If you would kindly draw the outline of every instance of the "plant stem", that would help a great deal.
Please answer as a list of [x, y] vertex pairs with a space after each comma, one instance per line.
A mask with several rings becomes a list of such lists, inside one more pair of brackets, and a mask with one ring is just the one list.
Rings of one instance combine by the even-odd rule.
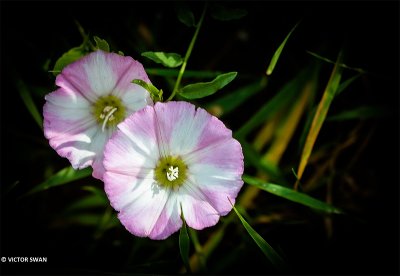
[[185, 55], [184, 60], [180, 69], [174, 88], [172, 93], [168, 99], [166, 100], [169, 101], [174, 98], [179, 88], [180, 83], [184, 73], [188, 60], [190, 56], [195, 43], [204, 18], [207, 6], [207, 2], [204, 8], [200, 19], [196, 27], [196, 30], [192, 39], [190, 43], [187, 51]]

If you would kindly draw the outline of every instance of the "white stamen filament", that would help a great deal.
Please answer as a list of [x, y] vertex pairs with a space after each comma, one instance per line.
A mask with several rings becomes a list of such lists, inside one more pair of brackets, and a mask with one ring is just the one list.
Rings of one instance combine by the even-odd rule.
[[[117, 108], [113, 108], [110, 106], [108, 106], [104, 108], [103, 112], [107, 112], [111, 109], [111, 111], [105, 116], [102, 126], [102, 131], [104, 132], [106, 124], [108, 121], [112, 121], [114, 118], [115, 117], [111, 117], [116, 110], [117, 112]], [[100, 116], [101, 120], [102, 119], [102, 115], [104, 115], [104, 113], [102, 113]]]
[[171, 172], [168, 172], [167, 170], [166, 175], [167, 173], [167, 178], [169, 181], [173, 181], [177, 179], [179, 176], [179, 171], [178, 167], [176, 167], [170, 166], [168, 170]]

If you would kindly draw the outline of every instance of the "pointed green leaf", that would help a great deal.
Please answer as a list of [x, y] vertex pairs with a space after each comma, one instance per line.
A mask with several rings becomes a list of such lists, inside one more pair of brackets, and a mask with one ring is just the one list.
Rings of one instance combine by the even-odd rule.
[[248, 233], [258, 246], [267, 258], [273, 265], [277, 270], [282, 272], [286, 270], [285, 263], [281, 256], [262, 238], [262, 236], [257, 233], [246, 221], [234, 206], [232, 204], [232, 207], [242, 223], [244, 227]]
[[89, 209], [94, 208], [105, 206], [107, 206], [108, 202], [106, 198], [103, 197], [96, 194], [92, 194], [72, 203], [72, 204], [67, 207], [64, 211], [67, 213], [75, 212], [81, 210]]
[[96, 48], [100, 50], [107, 51], [105, 52], [110, 52], [110, 48], [109, 45], [106, 40], [100, 38], [96, 36], [94, 36], [94, 39], [96, 44]]
[[292, 29], [278, 48], [275, 52], [273, 56], [267, 69], [266, 74], [267, 76], [271, 75], [278, 61], [284, 47], [293, 31], [295, 30], [299, 23], [297, 23]]
[[183, 211], [182, 212], [182, 228], [180, 229], [179, 240], [180, 253], [184, 264], [186, 269], [188, 273], [192, 273], [191, 272], [189, 261], [189, 249], [190, 243], [189, 236], [187, 230], [186, 223], [184, 218]]
[[239, 19], [247, 15], [247, 11], [243, 9], [236, 8], [232, 8], [218, 4], [213, 4], [210, 8], [210, 13], [213, 18], [217, 20], [224, 21]]
[[362, 75], [364, 74], [362, 73], [360, 73], [356, 75], [351, 78], [347, 79], [347, 80], [342, 82], [339, 86], [336, 92], [336, 96], [340, 94], [352, 83]]
[[326, 213], [342, 214], [343, 213], [340, 209], [312, 197], [306, 194], [298, 192], [293, 189], [287, 188], [280, 185], [265, 182], [257, 178], [252, 177], [247, 175], [243, 175], [243, 179], [246, 183], [257, 187], [263, 190], [275, 195], [306, 206], [322, 211]]
[[150, 59], [157, 63], [161, 64], [166, 67], [174, 68], [179, 66], [182, 64], [183, 60], [181, 56], [179, 54], [175, 53], [154, 52], [145, 52], [141, 54], [141, 55]]
[[[185, 70], [183, 77], [188, 78], [197, 78], [201, 79], [208, 78], [214, 78], [223, 73], [219, 71], [205, 71], [189, 70]], [[179, 70], [177, 69], [154, 68], [146, 68], [146, 72], [150, 75], [160, 76], [165, 77], [175, 77], [179, 75]]]
[[339, 66], [342, 60], [342, 52], [340, 52], [338, 56], [337, 62], [332, 72], [329, 80], [326, 87], [323, 95], [319, 103], [310, 127], [303, 149], [301, 156], [300, 162], [298, 167], [297, 174], [300, 180], [303, 174], [315, 143], [324, 121], [325, 121], [329, 108], [335, 96], [339, 86], [342, 75], [343, 67]]
[[39, 126], [42, 130], [43, 128], [43, 120], [33, 100], [29, 90], [28, 89], [25, 84], [22, 80], [18, 79], [16, 82], [17, 88], [20, 95], [25, 105], [35, 121]]
[[132, 80], [132, 83], [136, 84], [142, 87], [147, 90], [150, 94], [151, 98], [155, 101], [162, 101], [162, 94], [163, 94], [162, 90], [158, 90], [154, 85], [150, 83], [146, 83], [146, 82], [140, 79], [134, 79], [136, 80]]
[[196, 25], [195, 20], [193, 13], [188, 6], [180, 2], [178, 7], [177, 5], [175, 11], [176, 9], [177, 16], [179, 21], [189, 27], [192, 27]]
[[63, 169], [58, 172], [42, 183], [38, 185], [30, 191], [27, 195], [30, 195], [36, 192], [43, 191], [53, 187], [59, 186], [80, 179], [90, 176], [92, 172], [92, 168], [87, 168], [80, 170], [76, 170], [70, 166]]
[[71, 63], [81, 58], [87, 54], [87, 51], [84, 50], [83, 47], [79, 46], [80, 47], [75, 47], [71, 49], [67, 52], [62, 55], [56, 62], [54, 67], [52, 71], [55, 76], [59, 74], [62, 70], [65, 67]]
[[200, 83], [190, 84], [186, 86], [181, 89], [179, 95], [180, 95], [187, 99], [196, 99], [205, 97], [213, 94], [228, 84], [237, 76], [237, 72], [230, 72], [217, 76], [212, 82], [204, 82]]
[[239, 129], [236, 133], [236, 137], [245, 137], [247, 134], [270, 118], [279, 110], [284, 106], [292, 101], [295, 96], [300, 93], [300, 89], [304, 82], [311, 72], [310, 69], [304, 69], [292, 80], [286, 83], [276, 95], [272, 99], [267, 102]]

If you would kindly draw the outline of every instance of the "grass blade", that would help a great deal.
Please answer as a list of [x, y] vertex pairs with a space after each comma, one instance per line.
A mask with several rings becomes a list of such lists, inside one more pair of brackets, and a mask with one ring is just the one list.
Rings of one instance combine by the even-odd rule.
[[297, 23], [292, 29], [278, 48], [275, 52], [266, 71], [266, 75], [268, 76], [272, 74], [275, 67], [284, 47], [292, 33], [295, 30], [299, 23]]
[[279, 254], [259, 235], [246, 221], [234, 206], [232, 205], [233, 208], [243, 225], [246, 230], [267, 258], [273, 265], [277, 270], [282, 272], [286, 270], [285, 262]]
[[344, 111], [336, 115], [331, 116], [326, 119], [328, 121], [339, 121], [350, 120], [357, 119], [355, 120], [380, 117], [384, 117], [384, 116], [388, 115], [388, 110], [383, 107], [373, 106], [362, 106], [353, 109]]
[[298, 93], [299, 93], [303, 83], [310, 73], [309, 69], [305, 69], [298, 74], [294, 79], [289, 82], [270, 100], [261, 107], [258, 112], [251, 117], [236, 133], [236, 137], [245, 137], [247, 134], [270, 118], [279, 110], [284, 106], [292, 101], [292, 98]]
[[263, 190], [275, 195], [306, 206], [322, 211], [326, 213], [335, 214], [341, 214], [344, 212], [339, 209], [322, 201], [316, 199], [308, 195], [280, 185], [270, 183], [266, 183], [260, 179], [252, 177], [247, 175], [243, 175], [243, 179], [246, 183], [257, 187]]
[[92, 169], [91, 168], [87, 168], [80, 170], [76, 170], [70, 166], [63, 169], [59, 171], [45, 181], [38, 185], [26, 195], [30, 195], [37, 192], [46, 190], [50, 188], [62, 185], [80, 179], [84, 178], [91, 175], [92, 171]]
[[28, 89], [23, 81], [19, 80], [17, 82], [16, 80], [17, 89], [25, 105], [35, 121], [39, 126], [42, 130], [43, 128], [43, 121], [42, 117], [39, 112]]
[[309, 131], [306, 140], [302, 153], [300, 163], [297, 171], [298, 179], [295, 185], [295, 189], [297, 188], [298, 182], [301, 179], [316, 140], [323, 123], [326, 117], [331, 103], [338, 89], [340, 82], [342, 74], [342, 67], [338, 65], [341, 63], [342, 57], [342, 52], [340, 52], [337, 61], [327, 85], [322, 98], [318, 106], [315, 114]]

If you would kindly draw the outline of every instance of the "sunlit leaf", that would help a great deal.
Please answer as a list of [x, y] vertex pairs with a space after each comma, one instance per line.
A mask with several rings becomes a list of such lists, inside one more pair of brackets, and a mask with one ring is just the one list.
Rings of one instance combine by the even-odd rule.
[[252, 177], [247, 175], [243, 175], [243, 179], [246, 183], [257, 187], [263, 190], [275, 195], [289, 200], [327, 213], [339, 214], [343, 213], [340, 209], [333, 206], [324, 202], [314, 198], [308, 195], [280, 185], [270, 183], [266, 183], [260, 179]]
[[236, 8], [232, 8], [219, 4], [213, 4], [210, 8], [210, 13], [213, 18], [218, 20], [225, 21], [239, 19], [247, 15], [247, 11], [243, 9]]
[[266, 74], [267, 76], [271, 75], [278, 61], [284, 47], [293, 31], [295, 30], [299, 23], [297, 23], [292, 29], [278, 48], [275, 52], [273, 56], [267, 69]]
[[34, 188], [28, 193], [29, 195], [34, 193], [37, 192], [47, 190], [47, 189], [66, 184], [71, 182], [77, 180], [90, 176], [92, 172], [92, 168], [86, 168], [81, 170], [77, 170], [73, 169], [71, 166], [63, 169], [59, 171], [52, 176], [50, 178], [38, 185]]
[[[201, 71], [189, 70], [185, 70], [183, 77], [188, 78], [197, 78], [201, 79], [206, 78], [214, 78], [223, 73], [219, 71]], [[175, 69], [155, 68], [146, 68], [146, 70], [147, 74], [152, 75], [166, 77], [177, 77], [179, 73], [179, 69]]]
[[162, 90], [158, 90], [152, 83], [148, 83], [140, 79], [134, 79], [136, 80], [132, 80], [132, 83], [136, 84], [142, 87], [147, 90], [154, 101], [161, 101], [163, 93]]
[[17, 89], [23, 101], [29, 112], [35, 121], [39, 126], [42, 130], [43, 128], [43, 120], [33, 100], [30, 92], [25, 84], [22, 80], [19, 79], [16, 81]]
[[105, 52], [110, 52], [110, 48], [109, 45], [106, 40], [100, 38], [96, 36], [94, 36], [94, 39], [96, 44], [96, 48], [100, 50], [107, 51]]
[[267, 258], [273, 265], [277, 270], [282, 272], [286, 270], [285, 262], [279, 254], [262, 238], [262, 236], [257, 233], [246, 221], [234, 206], [232, 205], [233, 208], [243, 225], [246, 230]]
[[181, 89], [179, 95], [180, 95], [187, 99], [193, 99], [202, 98], [213, 94], [231, 82], [236, 76], [238, 72], [230, 72], [217, 76], [212, 82], [205, 82], [190, 84], [186, 86]]
[[174, 68], [179, 66], [182, 64], [183, 60], [181, 56], [179, 54], [175, 53], [154, 52], [143, 52], [141, 55], [150, 59], [157, 63], [161, 64], [166, 67]]
[[187, 231], [186, 222], [183, 215], [183, 211], [182, 213], [182, 226], [180, 230], [179, 239], [179, 243], [180, 253], [187, 272], [191, 272], [189, 261], [189, 249], [190, 243], [189, 236]]
[[306, 139], [301, 156], [300, 163], [298, 168], [297, 173], [299, 180], [300, 180], [307, 164], [313, 148], [323, 123], [325, 121], [329, 108], [338, 89], [340, 82], [342, 74], [342, 67], [337, 65], [341, 63], [342, 57], [342, 52], [340, 52], [338, 58], [337, 62], [331, 74], [331, 76], [326, 87], [322, 98], [319, 103]]

